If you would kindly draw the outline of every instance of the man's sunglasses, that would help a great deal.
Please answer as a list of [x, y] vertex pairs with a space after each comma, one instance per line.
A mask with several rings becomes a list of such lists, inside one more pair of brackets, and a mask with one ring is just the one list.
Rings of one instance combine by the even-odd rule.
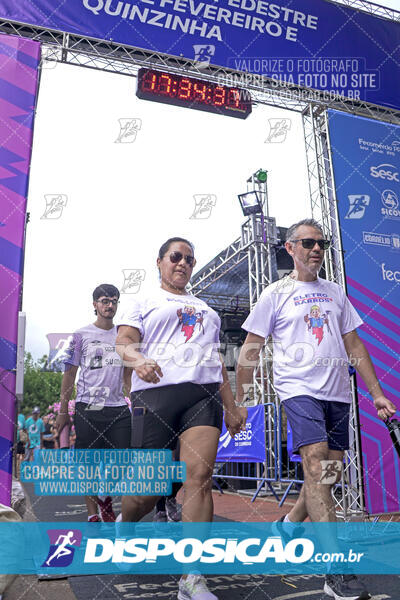
[[293, 244], [294, 243], [302, 241], [302, 247], [306, 249], [311, 249], [315, 246], [316, 242], [319, 246], [321, 250], [327, 250], [329, 247], [331, 242], [330, 240], [320, 239], [317, 240], [312, 238], [304, 238], [300, 239], [290, 240]]
[[169, 254], [170, 261], [175, 264], [181, 261], [183, 257], [184, 257], [186, 264], [187, 264], [192, 267], [194, 264], [194, 256], [189, 255], [185, 255], [185, 257], [181, 252], [177, 251], [174, 251]]
[[97, 301], [98, 302], [102, 303], [105, 307], [106, 306], [110, 304], [111, 304], [114, 306], [115, 306], [120, 303], [119, 302], [119, 301], [115, 299], [104, 298]]

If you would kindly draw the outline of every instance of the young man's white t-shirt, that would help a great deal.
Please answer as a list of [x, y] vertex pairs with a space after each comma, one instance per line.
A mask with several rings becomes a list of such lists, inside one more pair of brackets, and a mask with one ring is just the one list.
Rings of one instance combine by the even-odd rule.
[[191, 294], [177, 295], [158, 288], [153, 294], [132, 300], [128, 308], [118, 319], [118, 325], [127, 325], [138, 329], [141, 337], [140, 352], [148, 358], [154, 359], [160, 365], [163, 375], [158, 384], [144, 382], [133, 370], [131, 385], [132, 392], [186, 382], [201, 384], [222, 382], [222, 367], [219, 355], [219, 342], [220, 320], [218, 314], [203, 301]]
[[273, 361], [274, 385], [281, 401], [300, 395], [308, 395], [318, 399], [351, 403], [350, 381], [348, 369], [348, 357], [341, 336], [359, 327], [363, 322], [347, 298], [343, 290], [339, 285], [319, 278], [311, 282], [303, 282], [286, 277], [267, 287], [262, 293], [256, 305], [242, 326], [247, 331], [266, 338], [271, 334], [273, 341]]
[[78, 378], [76, 402], [83, 402], [99, 408], [106, 406], [113, 407], [126, 406], [123, 391], [123, 363], [115, 348], [117, 333], [116, 325], [108, 330], [97, 327], [92, 323], [76, 331], [71, 337], [63, 359], [65, 365], [72, 365], [80, 367]]

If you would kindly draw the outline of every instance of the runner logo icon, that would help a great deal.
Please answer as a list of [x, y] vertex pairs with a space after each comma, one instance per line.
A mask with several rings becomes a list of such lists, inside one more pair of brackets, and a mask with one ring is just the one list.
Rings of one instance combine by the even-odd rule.
[[356, 195], [348, 195], [349, 203], [349, 208], [347, 213], [345, 217], [347, 219], [360, 219], [364, 216], [365, 212], [367, 206], [369, 206], [370, 200], [370, 196], [363, 194]]
[[197, 68], [199, 69], [208, 67], [210, 64], [210, 60], [215, 54], [215, 45], [203, 45], [195, 44], [193, 46], [195, 57], [194, 59], [196, 63]]
[[75, 549], [80, 546], [82, 539], [82, 533], [80, 530], [56, 529], [52, 529], [47, 531], [50, 542], [50, 546], [47, 557], [41, 567], [67, 567], [72, 563], [74, 556]]

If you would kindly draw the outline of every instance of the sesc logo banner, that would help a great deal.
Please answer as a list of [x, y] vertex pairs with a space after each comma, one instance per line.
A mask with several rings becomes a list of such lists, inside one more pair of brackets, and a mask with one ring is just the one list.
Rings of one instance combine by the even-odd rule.
[[216, 462], [225, 462], [229, 460], [231, 462], [264, 462], [265, 458], [265, 427], [264, 406], [260, 405], [258, 406], [248, 407], [248, 417], [246, 425], [246, 430], [235, 435], [233, 439], [229, 435], [224, 422], [219, 441]]
[[398, 168], [391, 164], [387, 163], [383, 163], [377, 166], [370, 166], [370, 173], [372, 177], [379, 180], [392, 181], [399, 183], [399, 173]]

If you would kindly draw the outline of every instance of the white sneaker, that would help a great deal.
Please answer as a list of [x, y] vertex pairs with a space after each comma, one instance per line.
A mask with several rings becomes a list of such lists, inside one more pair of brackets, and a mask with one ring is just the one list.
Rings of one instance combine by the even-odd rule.
[[179, 582], [178, 600], [219, 600], [216, 596], [209, 591], [205, 579], [202, 575], [194, 574], [189, 574], [186, 579], [181, 578]]

